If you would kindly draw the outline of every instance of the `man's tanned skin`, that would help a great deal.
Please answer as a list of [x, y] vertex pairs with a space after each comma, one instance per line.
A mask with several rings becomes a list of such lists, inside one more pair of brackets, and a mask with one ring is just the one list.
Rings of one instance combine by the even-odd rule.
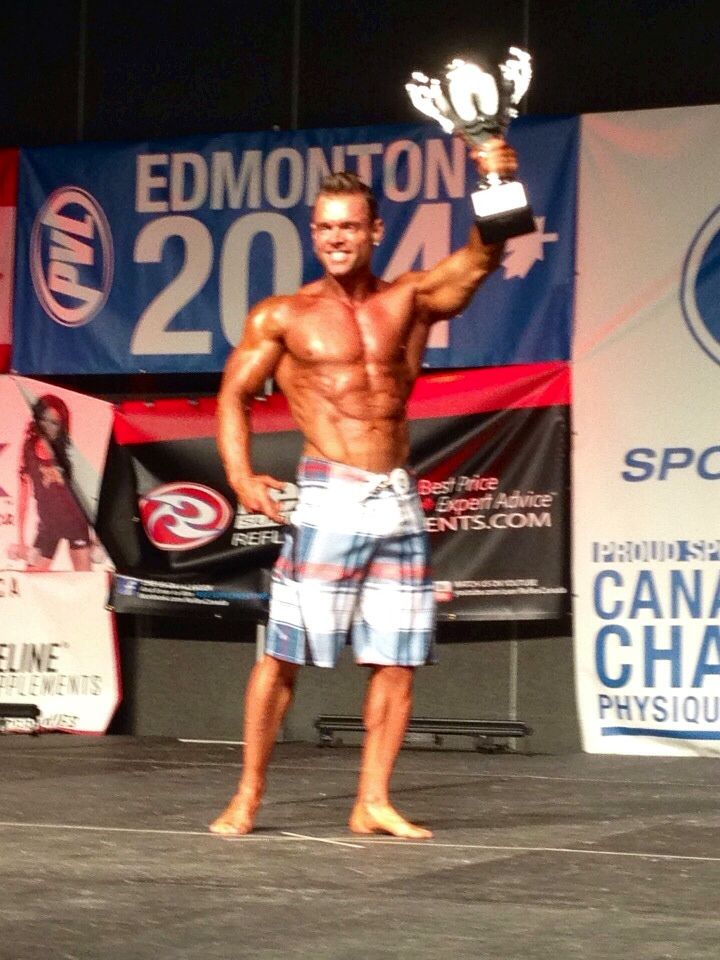
[[[406, 413], [407, 398], [418, 375], [431, 324], [462, 312], [483, 280], [501, 263], [502, 246], [484, 246], [474, 225], [466, 245], [428, 271], [409, 272], [390, 284], [371, 274], [371, 250], [383, 237], [383, 221], [371, 218], [368, 201], [362, 193], [318, 195], [311, 226], [314, 251], [324, 268], [324, 276], [290, 296], [270, 297], [256, 306], [247, 317], [244, 337], [227, 362], [218, 401], [219, 447], [227, 475], [240, 503], [250, 512], [260, 512], [281, 524], [285, 521], [269, 492], [285, 487], [279, 479], [253, 473], [250, 455], [250, 405], [268, 377], [274, 376], [304, 437], [303, 455], [346, 464], [379, 474], [406, 465], [410, 447]], [[363, 711], [365, 734], [357, 797], [349, 822], [351, 831], [362, 834], [380, 832], [414, 840], [433, 836], [430, 831], [407, 821], [390, 803], [389, 781], [411, 714], [414, 667], [372, 665]], [[224, 811], [209, 827], [216, 834], [236, 835], [250, 832], [264, 791], [267, 766], [284, 715], [291, 701], [298, 665], [266, 655], [253, 668], [245, 697], [244, 758], [239, 788]], [[517, 166], [514, 152], [501, 140], [493, 140], [472, 157], [482, 172], [514, 173]]]

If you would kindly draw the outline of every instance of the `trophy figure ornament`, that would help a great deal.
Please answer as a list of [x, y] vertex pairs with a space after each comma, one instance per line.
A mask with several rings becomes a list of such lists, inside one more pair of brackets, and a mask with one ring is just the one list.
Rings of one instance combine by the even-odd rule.
[[[530, 54], [511, 46], [508, 59], [498, 67], [497, 76], [476, 63], [455, 58], [447, 65], [444, 79], [431, 78], [420, 72], [414, 72], [406, 87], [410, 100], [417, 110], [437, 121], [445, 132], [462, 136], [471, 148], [482, 155], [483, 144], [492, 138], [503, 137], [510, 121], [518, 115], [517, 106], [527, 91], [532, 75]], [[494, 243], [535, 231], [534, 219], [523, 184], [516, 180], [501, 177], [494, 172], [483, 175], [471, 197], [481, 237], [485, 243]]]

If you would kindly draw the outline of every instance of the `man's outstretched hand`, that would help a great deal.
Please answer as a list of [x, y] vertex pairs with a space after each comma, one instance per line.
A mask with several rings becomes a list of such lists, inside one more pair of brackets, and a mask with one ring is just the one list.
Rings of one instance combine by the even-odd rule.
[[479, 174], [483, 176], [492, 173], [498, 174], [502, 178], [512, 178], [517, 171], [518, 167], [517, 156], [513, 148], [509, 146], [504, 139], [497, 137], [484, 142], [480, 147], [473, 147], [470, 151], [470, 155], [476, 166]]
[[242, 506], [251, 513], [260, 513], [280, 524], [286, 523], [286, 519], [281, 512], [277, 501], [270, 496], [270, 490], [284, 490], [286, 483], [267, 475], [250, 475], [230, 482]]

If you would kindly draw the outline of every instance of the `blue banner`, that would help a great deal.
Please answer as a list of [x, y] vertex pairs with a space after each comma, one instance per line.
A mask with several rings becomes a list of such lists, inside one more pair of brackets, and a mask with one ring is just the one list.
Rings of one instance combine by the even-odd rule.
[[[387, 230], [373, 263], [376, 272], [389, 280], [410, 269], [426, 269], [463, 244], [472, 221], [469, 196], [476, 179], [464, 145], [429, 124], [240, 134], [126, 145], [84, 145], [21, 151], [17, 222], [17, 247], [12, 367], [26, 374], [55, 374], [219, 371], [240, 337], [248, 309], [267, 295], [290, 293], [320, 274], [310, 243], [309, 216], [320, 179], [333, 170], [351, 169], [373, 185]], [[512, 124], [509, 140], [517, 149], [539, 232], [509, 242], [504, 262], [461, 316], [434, 326], [424, 365], [431, 367], [474, 367], [569, 359], [573, 293], [578, 119], [519, 119]]]

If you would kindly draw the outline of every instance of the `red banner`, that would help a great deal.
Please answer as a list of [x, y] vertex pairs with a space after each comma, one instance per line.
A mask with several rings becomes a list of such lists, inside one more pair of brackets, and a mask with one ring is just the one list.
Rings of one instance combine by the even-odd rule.
[[7, 372], [10, 364], [11, 321], [13, 298], [13, 282], [17, 181], [18, 151], [14, 149], [0, 150], [0, 373]]
[[[553, 363], [427, 375], [419, 379], [409, 404], [411, 456], [433, 551], [433, 565], [440, 616], [452, 619], [555, 619], [567, 613], [569, 593], [568, 558], [568, 426], [569, 372], [566, 364]], [[120, 612], [177, 613], [184, 609], [206, 615], [261, 616], [267, 601], [267, 575], [284, 536], [279, 524], [239, 507], [225, 477], [215, 446], [215, 400], [162, 400], [152, 404], [133, 402], [121, 405], [101, 498], [97, 529], [117, 568], [113, 603]], [[287, 482], [282, 499], [289, 516], [297, 496], [295, 469], [303, 444], [281, 395], [255, 402], [253, 416], [255, 468]]]

